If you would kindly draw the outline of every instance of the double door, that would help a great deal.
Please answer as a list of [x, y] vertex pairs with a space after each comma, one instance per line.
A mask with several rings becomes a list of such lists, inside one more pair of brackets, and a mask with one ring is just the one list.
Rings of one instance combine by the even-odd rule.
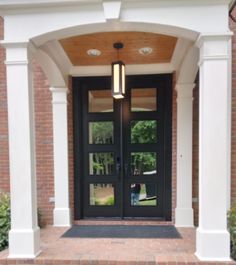
[[74, 100], [74, 115], [75, 165], [75, 218], [88, 217], [157, 217], [169, 220], [171, 215], [171, 83], [171, 75], [144, 75], [142, 76], [127, 76], [125, 98], [117, 100], [111, 96], [111, 77], [96, 77], [74, 78], [73, 82]]

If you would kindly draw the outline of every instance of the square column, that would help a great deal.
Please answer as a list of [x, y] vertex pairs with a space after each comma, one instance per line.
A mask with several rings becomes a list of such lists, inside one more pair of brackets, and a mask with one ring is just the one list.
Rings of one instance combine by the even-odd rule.
[[231, 91], [230, 82], [231, 74], [230, 70], [231, 52], [229, 43], [231, 40], [231, 33], [214, 36], [200, 36], [197, 44], [200, 49], [200, 86], [199, 131], [199, 226], [197, 230], [196, 247], [196, 254], [199, 259], [213, 261], [226, 261], [230, 260], [230, 237], [227, 228], [227, 212], [229, 188], [228, 182], [230, 177], [230, 145], [231, 105]]
[[195, 86], [195, 84], [184, 84], [176, 84], [177, 98], [177, 206], [175, 210], [175, 226], [180, 227], [193, 227], [193, 219], [192, 196], [192, 133], [193, 111], [193, 89]]
[[9, 258], [35, 258], [40, 252], [40, 232], [37, 221], [37, 206], [36, 183], [35, 154], [35, 137], [34, 114], [34, 96], [32, 70], [28, 47], [29, 43], [3, 43], [6, 48], [7, 85], [8, 109], [9, 143], [10, 169], [11, 210], [11, 229], [9, 233]]
[[68, 144], [68, 138], [67, 107], [67, 97], [68, 89], [64, 87], [52, 87], [51, 89], [53, 98], [52, 102], [53, 110], [53, 131], [54, 153], [54, 190], [55, 197], [54, 220], [54, 226], [71, 226], [71, 214], [69, 202], [69, 179]]

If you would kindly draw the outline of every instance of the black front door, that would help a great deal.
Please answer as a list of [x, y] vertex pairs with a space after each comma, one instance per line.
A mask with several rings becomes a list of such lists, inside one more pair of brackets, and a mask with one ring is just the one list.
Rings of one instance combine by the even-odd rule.
[[75, 215], [76, 219], [83, 217], [158, 217], [170, 221], [171, 211], [171, 102], [172, 80], [171, 75], [144, 75], [140, 76], [126, 76], [126, 93], [124, 99], [113, 99], [111, 93], [111, 77], [90, 77], [73, 79], [74, 109], [75, 190]]

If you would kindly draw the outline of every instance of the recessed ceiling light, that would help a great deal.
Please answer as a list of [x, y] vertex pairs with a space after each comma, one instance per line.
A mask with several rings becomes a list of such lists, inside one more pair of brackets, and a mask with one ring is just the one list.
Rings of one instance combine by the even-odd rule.
[[143, 55], [148, 55], [152, 53], [153, 49], [150, 47], [143, 47], [139, 49], [139, 53]]
[[97, 49], [91, 49], [87, 50], [87, 53], [89, 56], [96, 57], [101, 55], [101, 51]]

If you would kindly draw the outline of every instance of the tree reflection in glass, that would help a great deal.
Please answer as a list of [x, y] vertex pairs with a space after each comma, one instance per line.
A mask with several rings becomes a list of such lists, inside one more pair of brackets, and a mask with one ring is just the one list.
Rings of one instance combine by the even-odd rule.
[[133, 175], [139, 175], [144, 174], [147, 172], [157, 171], [156, 170], [156, 153], [154, 152], [133, 152], [131, 153], [132, 169]]
[[113, 174], [114, 166], [114, 154], [112, 153], [107, 153], [103, 152], [105, 153], [90, 153], [89, 156], [89, 169], [90, 175], [111, 175]]
[[141, 121], [132, 121], [131, 124], [131, 143], [134, 144], [157, 143], [157, 122], [154, 120], [143, 120]]
[[111, 121], [106, 121], [102, 122], [98, 121], [100, 122], [89, 122], [89, 144], [112, 144], [114, 143], [113, 122]]

